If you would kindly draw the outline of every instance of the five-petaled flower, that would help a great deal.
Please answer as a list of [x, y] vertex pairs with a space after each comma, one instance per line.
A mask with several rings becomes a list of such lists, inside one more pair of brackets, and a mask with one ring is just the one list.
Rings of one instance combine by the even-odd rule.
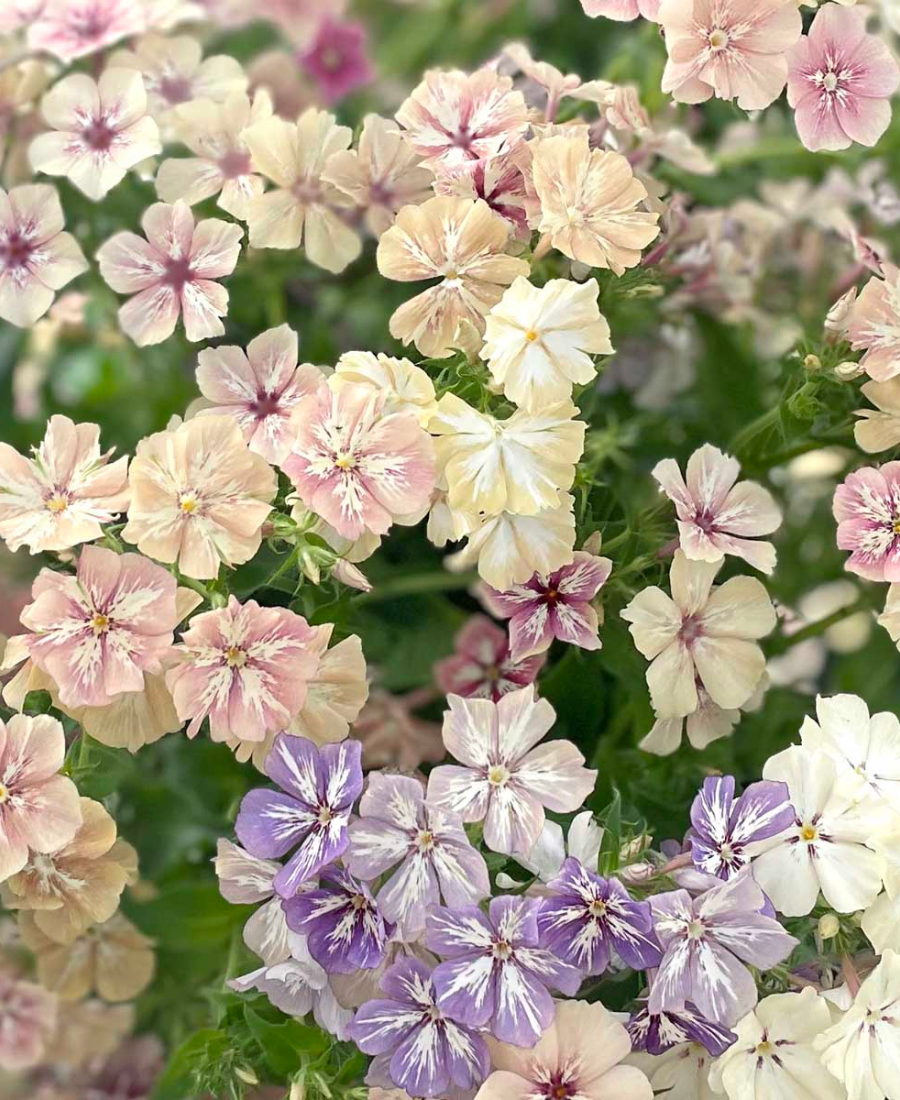
[[863, 467], [851, 473], [835, 490], [833, 505], [834, 517], [838, 521], [837, 544], [840, 549], [852, 551], [844, 568], [869, 580], [893, 582], [900, 581], [900, 462], [893, 461], [878, 467]]
[[512, 659], [507, 634], [485, 616], [475, 615], [467, 622], [454, 638], [454, 654], [437, 662], [434, 667], [435, 681], [442, 692], [470, 698], [486, 698], [496, 702], [507, 693], [534, 682], [546, 659], [541, 655]]

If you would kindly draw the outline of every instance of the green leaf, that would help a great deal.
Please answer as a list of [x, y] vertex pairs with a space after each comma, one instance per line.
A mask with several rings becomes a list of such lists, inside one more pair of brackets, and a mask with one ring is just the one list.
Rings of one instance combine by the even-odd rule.
[[327, 1052], [332, 1041], [321, 1030], [295, 1019], [287, 1019], [280, 1023], [271, 1023], [247, 1005], [244, 1010], [244, 1016], [249, 1029], [261, 1048], [266, 1062], [274, 1074], [282, 1078], [292, 1076], [301, 1066], [305, 1057], [318, 1057]]
[[175, 1050], [152, 1095], [152, 1100], [194, 1100], [196, 1093], [195, 1072], [203, 1064], [224, 1056], [231, 1046], [228, 1037], [224, 1032], [213, 1029], [205, 1029], [196, 1033]]

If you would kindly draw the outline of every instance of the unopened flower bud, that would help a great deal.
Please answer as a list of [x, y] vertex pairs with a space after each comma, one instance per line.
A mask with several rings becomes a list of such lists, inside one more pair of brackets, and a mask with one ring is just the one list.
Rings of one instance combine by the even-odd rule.
[[857, 290], [854, 286], [844, 294], [835, 302], [827, 313], [824, 325], [826, 331], [842, 336], [846, 331], [850, 313], [857, 297]]
[[845, 361], [835, 366], [834, 371], [835, 377], [841, 381], [850, 381], [858, 377], [865, 372], [858, 362], [850, 361]]
[[816, 354], [808, 354], [803, 361], [803, 365], [804, 369], [811, 373], [822, 369], [822, 364], [821, 360]]
[[347, 586], [363, 592], [371, 592], [373, 586], [366, 576], [358, 567], [344, 559], [340, 558], [335, 562], [332, 572], [332, 576], [341, 583]]
[[288, 1100], [305, 1100], [306, 1092], [306, 1087], [304, 1082], [300, 1080], [295, 1080], [291, 1085]]
[[631, 883], [639, 883], [647, 880], [653, 877], [656, 873], [656, 868], [649, 862], [644, 861], [623, 868], [619, 873], [621, 878], [625, 881]]
[[836, 914], [832, 913], [826, 913], [818, 920], [818, 931], [819, 937], [823, 940], [827, 940], [833, 938], [839, 933], [841, 926], [840, 921]]
[[599, 530], [594, 532], [586, 539], [581, 548], [583, 552], [591, 554], [596, 556], [600, 554], [602, 543], [602, 534]]
[[250, 1086], [255, 1086], [259, 1084], [259, 1080], [257, 1076], [250, 1067], [235, 1066], [234, 1071], [235, 1076], [242, 1082]]

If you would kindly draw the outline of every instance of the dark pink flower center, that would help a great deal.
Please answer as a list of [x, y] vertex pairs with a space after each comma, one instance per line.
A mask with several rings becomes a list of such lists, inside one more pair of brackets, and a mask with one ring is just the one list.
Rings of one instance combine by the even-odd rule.
[[168, 258], [165, 265], [166, 270], [162, 281], [180, 292], [187, 283], [193, 281], [194, 277], [190, 257]]
[[716, 516], [704, 508], [696, 512], [694, 516], [694, 522], [704, 533], [708, 534], [717, 530], [716, 521]]
[[695, 616], [689, 616], [684, 619], [678, 636], [686, 646], [690, 646], [699, 638], [703, 636], [703, 627], [702, 620]]
[[117, 132], [102, 119], [94, 119], [83, 131], [83, 139], [92, 150], [103, 151], [110, 149]]
[[249, 153], [233, 150], [225, 154], [219, 161], [220, 170], [226, 179], [235, 179], [250, 173], [251, 167], [251, 159]]
[[167, 102], [175, 105], [187, 102], [193, 98], [193, 91], [191, 81], [185, 76], [178, 74], [174, 74], [170, 76], [164, 76], [159, 80], [157, 88], [159, 95]]
[[19, 233], [14, 231], [4, 240], [0, 239], [0, 259], [4, 268], [13, 269], [26, 267], [34, 250], [33, 242], [23, 237]]
[[539, 1085], [539, 1092], [549, 1100], [568, 1100], [576, 1095], [578, 1091], [576, 1083], [571, 1076], [558, 1069], [544, 1082]]
[[251, 410], [256, 417], [260, 419], [279, 414], [281, 411], [280, 401], [278, 395], [270, 394], [264, 391], [260, 391], [251, 406]]

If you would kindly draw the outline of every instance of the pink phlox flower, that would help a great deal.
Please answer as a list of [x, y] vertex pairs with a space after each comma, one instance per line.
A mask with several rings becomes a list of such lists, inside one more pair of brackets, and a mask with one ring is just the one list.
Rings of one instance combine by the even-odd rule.
[[486, 698], [496, 702], [509, 692], [533, 683], [545, 661], [543, 655], [512, 658], [507, 634], [484, 616], [476, 615], [467, 622], [454, 638], [454, 654], [437, 662], [434, 667], [435, 680], [441, 691], [448, 695], [453, 693], [470, 698]]

